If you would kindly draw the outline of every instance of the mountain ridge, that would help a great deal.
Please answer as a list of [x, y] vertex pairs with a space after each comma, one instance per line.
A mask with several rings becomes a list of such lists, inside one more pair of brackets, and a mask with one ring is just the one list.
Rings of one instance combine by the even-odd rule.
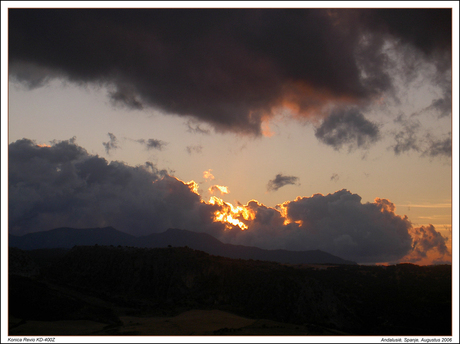
[[279, 249], [275, 250], [268, 250], [256, 247], [239, 245], [227, 244], [206, 233], [201, 233], [175, 228], [170, 228], [161, 233], [154, 233], [144, 236], [137, 237], [120, 231], [112, 227], [94, 228], [81, 228], [61, 227], [47, 231], [30, 233], [20, 236], [9, 234], [9, 246], [25, 250], [30, 250], [48, 248], [71, 248], [75, 246], [83, 246], [102, 245], [143, 247], [147, 248], [176, 247], [186, 246], [213, 255], [236, 259], [249, 259], [291, 264], [347, 264], [356, 265], [356, 262], [349, 261], [320, 250], [292, 251]]

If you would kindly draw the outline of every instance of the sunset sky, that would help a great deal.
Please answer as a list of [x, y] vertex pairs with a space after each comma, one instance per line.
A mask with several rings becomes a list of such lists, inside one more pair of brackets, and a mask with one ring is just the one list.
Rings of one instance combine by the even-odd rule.
[[452, 139], [458, 126], [458, 118], [452, 119], [452, 106], [458, 110], [458, 100], [452, 104], [452, 30], [457, 36], [458, 26], [450, 9], [294, 9], [85, 10], [9, 10], [9, 68], [7, 108], [2, 100], [2, 125], [8, 112], [9, 175], [9, 232], [17, 235], [64, 226], [81, 227], [111, 226], [134, 235], [145, 235], [174, 227], [212, 234], [223, 242], [273, 249], [309, 250], [318, 249], [361, 263], [413, 262], [419, 265], [452, 262]]

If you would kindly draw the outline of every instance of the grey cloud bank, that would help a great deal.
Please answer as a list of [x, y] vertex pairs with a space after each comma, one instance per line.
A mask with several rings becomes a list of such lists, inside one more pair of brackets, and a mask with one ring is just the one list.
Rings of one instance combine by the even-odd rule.
[[[262, 135], [262, 121], [273, 116], [278, 108], [289, 104], [301, 118], [315, 118], [325, 121], [316, 133], [319, 139], [335, 148], [353, 143], [361, 148], [374, 142], [378, 131], [361, 111], [378, 97], [396, 92], [390, 70], [393, 62], [386, 50], [386, 43], [392, 42], [404, 57], [403, 61], [424, 61], [434, 65], [439, 84], [446, 90], [444, 96], [433, 101], [431, 108], [444, 117], [449, 114], [450, 94], [449, 83], [445, 81], [451, 67], [451, 9], [9, 9], [9, 57], [10, 75], [32, 87], [39, 87], [52, 78], [62, 78], [78, 84], [92, 83], [107, 86], [113, 103], [140, 110], [148, 107], [207, 123], [217, 131]], [[341, 127], [336, 122], [337, 112], [344, 114], [350, 105], [356, 106], [361, 118], [347, 119]], [[403, 63], [402, 74], [412, 74], [414, 69]], [[197, 124], [189, 129], [195, 132], [208, 133]], [[342, 129], [352, 129], [353, 137], [341, 135]], [[334, 124], [340, 133], [336, 136], [332, 131]]]
[[228, 225], [218, 221], [215, 215], [228, 210], [229, 205], [205, 202], [195, 190], [192, 183], [186, 183], [157, 168], [149, 162], [139, 166], [131, 166], [115, 161], [109, 163], [104, 158], [90, 154], [72, 139], [67, 141], [53, 141], [50, 146], [39, 146], [29, 139], [23, 139], [9, 144], [9, 233], [18, 235], [60, 227], [72, 227], [89, 228], [111, 226], [136, 236], [162, 232], [169, 228], [178, 228], [209, 233], [223, 242], [272, 249], [304, 250], [319, 249], [349, 260], [360, 262], [377, 262], [396, 261], [408, 255], [416, 262], [433, 249], [448, 259], [449, 253], [445, 244], [446, 240], [432, 226], [414, 228], [407, 217], [395, 215], [395, 206], [388, 200], [378, 198], [372, 203], [361, 203], [361, 197], [345, 189], [326, 195], [317, 194], [310, 197], [301, 197], [272, 208], [254, 201], [242, 206], [250, 216], [244, 217], [242, 213], [233, 215], [249, 227], [245, 231], [234, 225], [229, 231]]

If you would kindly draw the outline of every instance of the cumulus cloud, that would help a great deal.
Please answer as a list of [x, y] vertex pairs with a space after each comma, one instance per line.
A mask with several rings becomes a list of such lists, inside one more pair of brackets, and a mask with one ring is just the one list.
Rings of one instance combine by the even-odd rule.
[[[410, 47], [406, 52], [411, 58], [434, 64], [438, 73], [446, 73], [451, 67], [451, 9], [136, 9], [9, 9], [9, 62], [11, 77], [36, 88], [52, 78], [62, 78], [78, 84], [96, 83], [107, 87], [112, 101], [135, 109], [152, 108], [207, 123], [218, 132], [231, 132], [262, 135], [262, 122], [273, 117], [280, 107], [288, 107], [300, 118], [323, 118], [332, 104], [336, 107], [367, 104], [383, 94], [395, 91], [389, 70], [391, 57], [386, 52], [386, 45], [390, 40], [396, 48]], [[346, 120], [345, 128], [353, 130], [352, 138], [335, 135], [324, 127], [318, 136], [335, 147], [355, 141], [358, 145], [372, 142], [374, 130], [367, 120], [358, 125], [356, 120]], [[207, 129], [189, 125], [190, 131], [206, 133]], [[448, 104], [435, 101], [434, 107], [446, 108]], [[335, 120], [333, 116], [325, 125]]]
[[449, 253], [446, 244], [447, 239], [443, 237], [440, 233], [436, 231], [433, 225], [417, 227], [412, 230], [412, 235], [414, 239], [413, 246], [415, 252], [422, 257], [426, 257], [427, 252], [433, 249], [437, 250], [442, 255]]
[[108, 133], [109, 139], [109, 141], [108, 142], [104, 142], [102, 143], [105, 148], [107, 154], [110, 154], [111, 149], [115, 149], [119, 148], [118, 144], [118, 140], [114, 134], [112, 133]]
[[377, 141], [380, 135], [378, 126], [365, 118], [363, 114], [355, 109], [351, 109], [344, 111], [334, 111], [326, 118], [316, 130], [315, 133], [316, 137], [322, 142], [333, 147], [334, 149], [338, 150], [345, 146], [350, 150], [357, 148], [367, 148], [371, 144]]
[[360, 262], [385, 261], [401, 258], [411, 250], [412, 240], [408, 230], [412, 227], [407, 217], [400, 217], [394, 213], [394, 205], [387, 200], [377, 199], [372, 203], [361, 204], [361, 197], [346, 190], [342, 190], [325, 196], [318, 194], [308, 197], [298, 198], [294, 201], [283, 203], [282, 208], [288, 220], [299, 224], [299, 230], [295, 237], [299, 237], [299, 242], [308, 242], [310, 246], [315, 246], [328, 252]]
[[[66, 141], [51, 141], [49, 146], [39, 145], [27, 138], [9, 144], [9, 233], [18, 235], [65, 226], [81, 228], [110, 226], [134, 235], [146, 235], [150, 233], [161, 232], [172, 227], [208, 233], [227, 243], [261, 247], [267, 249], [312, 250], [319, 249], [346, 259], [364, 263], [397, 261], [407, 257], [411, 259], [421, 259], [432, 251], [439, 253], [439, 262], [450, 258], [445, 239], [431, 225], [414, 228], [407, 217], [397, 215], [395, 205], [387, 199], [376, 198], [373, 203], [362, 203], [360, 196], [344, 189], [328, 195], [316, 194], [310, 197], [299, 197], [292, 201], [287, 201], [274, 208], [266, 206], [254, 200], [234, 206], [214, 196], [208, 201], [203, 200], [198, 191], [198, 184], [193, 181], [186, 183], [170, 175], [167, 171], [158, 169], [150, 162], [137, 166], [132, 166], [116, 161], [109, 162], [104, 158], [90, 154], [76, 143], [74, 138]], [[273, 185], [280, 185], [290, 180], [281, 178]], [[205, 178], [211, 179], [211, 169], [204, 173]], [[221, 190], [216, 184], [214, 191]]]
[[427, 226], [422, 226], [410, 229], [410, 233], [413, 239], [412, 250], [403, 260], [414, 263], [417, 263], [427, 258], [427, 255], [436, 255], [435, 261], [439, 264], [450, 263], [451, 254], [446, 245], [448, 238], [442, 236], [441, 233], [437, 232], [433, 225], [429, 225]]
[[298, 182], [299, 178], [295, 176], [285, 176], [281, 174], [277, 174], [275, 178], [267, 183], [267, 191], [276, 191], [280, 188], [286, 185], [294, 185], [298, 184]]
[[202, 203], [199, 195], [193, 192], [187, 184], [171, 176], [165, 170], [159, 170], [151, 163], [134, 167], [115, 161], [110, 162], [99, 156], [90, 154], [84, 149], [73, 142], [67, 141], [54, 142], [50, 147], [39, 147], [32, 140], [25, 139], [9, 144], [9, 231], [15, 235], [30, 231], [46, 230], [62, 226], [81, 227], [113, 226], [120, 230], [137, 235], [163, 231], [169, 227], [190, 228], [197, 224], [203, 225], [207, 222], [201, 218], [211, 217], [211, 206]]

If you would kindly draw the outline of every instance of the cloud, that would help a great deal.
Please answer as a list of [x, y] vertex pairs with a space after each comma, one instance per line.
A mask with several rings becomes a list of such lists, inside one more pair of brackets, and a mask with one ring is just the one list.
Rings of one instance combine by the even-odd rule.
[[443, 237], [440, 233], [436, 231], [433, 225], [426, 226], [423, 226], [410, 229], [410, 233], [413, 239], [413, 243], [412, 252], [402, 259], [409, 262], [416, 263], [422, 261], [429, 255], [433, 255], [438, 256], [434, 259], [440, 264], [448, 262], [449, 258], [451, 258], [451, 254], [446, 245], [448, 238]]
[[208, 170], [203, 172], [203, 176], [206, 181], [215, 179], [215, 178], [211, 172], [213, 170], [211, 169]]
[[105, 148], [107, 154], [110, 154], [110, 152], [112, 149], [116, 149], [120, 147], [117, 145], [118, 141], [115, 135], [111, 133], [108, 133], [109, 139], [109, 141], [108, 142], [104, 142], [102, 143]]
[[202, 151], [203, 147], [200, 145], [191, 145], [186, 147], [186, 152], [187, 150], [188, 154], [196, 153], [198, 154], [202, 153]]
[[427, 108], [436, 110], [439, 114], [439, 118], [450, 116], [451, 114], [452, 103], [451, 94], [449, 93], [446, 98], [440, 98], [433, 100], [431, 105]]
[[165, 170], [159, 170], [151, 163], [133, 167], [117, 161], [110, 162], [99, 156], [90, 154], [74, 142], [62, 141], [52, 143], [51, 147], [38, 147], [32, 140], [25, 139], [9, 144], [9, 231], [14, 234], [22, 234], [29, 231], [41, 231], [63, 226], [78, 227], [90, 227], [113, 226], [120, 230], [136, 235], [161, 232], [170, 227], [191, 228], [196, 224], [205, 227], [206, 221], [200, 218], [211, 218], [212, 207], [201, 202], [200, 196], [193, 192], [189, 185], [171, 176]]
[[412, 241], [408, 231], [412, 226], [406, 217], [400, 217], [394, 213], [394, 205], [387, 200], [377, 199], [372, 203], [361, 204], [361, 197], [346, 190], [342, 190], [325, 196], [317, 193], [311, 197], [299, 197], [294, 201], [282, 203], [281, 208], [289, 221], [299, 224], [299, 230], [292, 239], [303, 243], [308, 242], [310, 247], [317, 247], [328, 252], [360, 262], [385, 261], [398, 259], [410, 252]]
[[375, 142], [379, 139], [380, 135], [378, 126], [365, 118], [363, 114], [355, 109], [351, 109], [344, 111], [333, 111], [316, 129], [315, 136], [322, 142], [333, 147], [334, 149], [338, 150], [347, 145], [350, 151], [356, 148], [367, 148], [371, 144]]
[[156, 139], [147, 139], [149, 140], [142, 139], [138, 139], [140, 140], [136, 140], [136, 142], [140, 143], [146, 147], [148, 151], [149, 150], [152, 149], [156, 149], [161, 151], [167, 143], [163, 141]]
[[117, 89], [114, 91], [109, 91], [109, 95], [110, 99], [115, 106], [125, 106], [130, 109], [143, 110], [144, 106], [136, 94], [134, 90], [130, 89], [129, 87], [125, 87], [122, 85], [117, 85]]
[[401, 126], [401, 128], [398, 132], [394, 134], [394, 138], [396, 143], [393, 147], [394, 153], [397, 155], [408, 151], [413, 150], [418, 152], [420, 150], [419, 145], [419, 141], [417, 137], [417, 134], [421, 126], [419, 121], [413, 118], [407, 119], [401, 114], [393, 121], [397, 124]]
[[420, 138], [421, 125], [419, 121], [412, 116], [408, 119], [401, 115], [400, 115], [395, 119], [395, 123], [401, 126], [400, 130], [394, 133], [394, 138], [396, 142], [392, 147], [396, 155], [400, 155], [402, 153], [413, 151], [420, 152], [422, 157], [452, 157], [452, 141], [451, 132], [447, 133], [444, 138], [435, 138], [431, 133], [427, 132], [424, 137]]
[[284, 176], [281, 174], [277, 174], [275, 178], [274, 179], [269, 181], [267, 185], [267, 191], [276, 191], [280, 188], [286, 185], [296, 185], [298, 182], [299, 178], [294, 176]]
[[187, 132], [203, 134], [207, 134], [206, 135], [210, 134], [210, 130], [208, 129], [203, 129], [199, 124], [195, 124], [193, 127], [193, 123], [190, 121], [187, 122], [187, 128], [188, 126]]
[[[331, 105], [344, 111], [350, 105], [359, 106], [369, 104], [384, 94], [395, 90], [389, 70], [393, 62], [386, 49], [389, 41], [397, 49], [403, 49], [413, 59], [435, 64], [438, 73], [444, 73], [451, 67], [451, 9], [145, 9], [9, 9], [9, 64], [11, 77], [33, 87], [39, 87], [51, 78], [62, 78], [81, 85], [94, 84], [106, 86], [113, 103], [136, 109], [152, 108], [207, 123], [218, 132], [232, 132], [262, 136], [262, 124], [275, 115], [279, 108], [287, 107], [299, 118], [322, 118], [328, 115]], [[363, 133], [368, 125], [355, 127], [348, 120], [345, 126], [366, 142], [375, 136]], [[351, 143], [332, 134], [332, 146]], [[189, 131], [207, 133], [207, 129], [189, 125]], [[435, 102], [432, 106], [446, 108], [446, 104]], [[319, 137], [328, 140], [320, 131]]]
[[440, 156], [451, 157], [452, 155], [452, 142], [451, 133], [449, 132], [447, 137], [443, 139], [433, 139], [430, 137], [427, 138], [428, 144], [428, 146], [424, 151], [422, 155], [424, 156], [435, 157]]
[[[166, 170], [159, 170], [150, 162], [133, 167], [118, 161], [109, 162], [104, 158], [90, 154], [77, 144], [75, 138], [65, 141], [51, 141], [49, 146], [38, 145], [29, 139], [18, 140], [9, 145], [9, 198], [8, 209], [9, 233], [18, 235], [60, 227], [88, 228], [110, 226], [134, 235], [145, 235], [162, 232], [169, 228], [178, 228], [208, 233], [226, 243], [261, 247], [267, 249], [312, 250], [320, 249], [343, 258], [363, 263], [390, 262], [412, 259], [419, 260], [436, 252], [440, 262], [450, 258], [445, 239], [431, 225], [414, 228], [407, 217], [397, 215], [395, 205], [387, 199], [376, 198], [372, 203], [362, 203], [360, 196], [344, 189], [328, 195], [316, 194], [310, 197], [298, 197], [292, 201], [287, 201], [274, 208], [266, 206], [255, 200], [234, 206], [213, 195], [209, 201], [204, 201], [198, 192], [198, 184], [193, 181], [186, 183], [172, 176]], [[281, 174], [277, 186], [295, 179], [283, 179]], [[209, 169], [204, 175], [208, 180], [212, 175]]]
[[447, 250], [446, 243], [447, 239], [443, 237], [440, 233], [436, 231], [433, 225], [423, 226], [416, 228], [412, 229], [412, 235], [414, 239], [413, 246], [415, 252], [423, 257], [426, 256], [426, 252], [435, 249], [441, 254], [443, 255], [448, 253], [448, 248]]
[[215, 192], [220, 192], [221, 195], [226, 194], [230, 193], [229, 192], [228, 188], [226, 186], [216, 185], [212, 185], [208, 190], [212, 195]]

